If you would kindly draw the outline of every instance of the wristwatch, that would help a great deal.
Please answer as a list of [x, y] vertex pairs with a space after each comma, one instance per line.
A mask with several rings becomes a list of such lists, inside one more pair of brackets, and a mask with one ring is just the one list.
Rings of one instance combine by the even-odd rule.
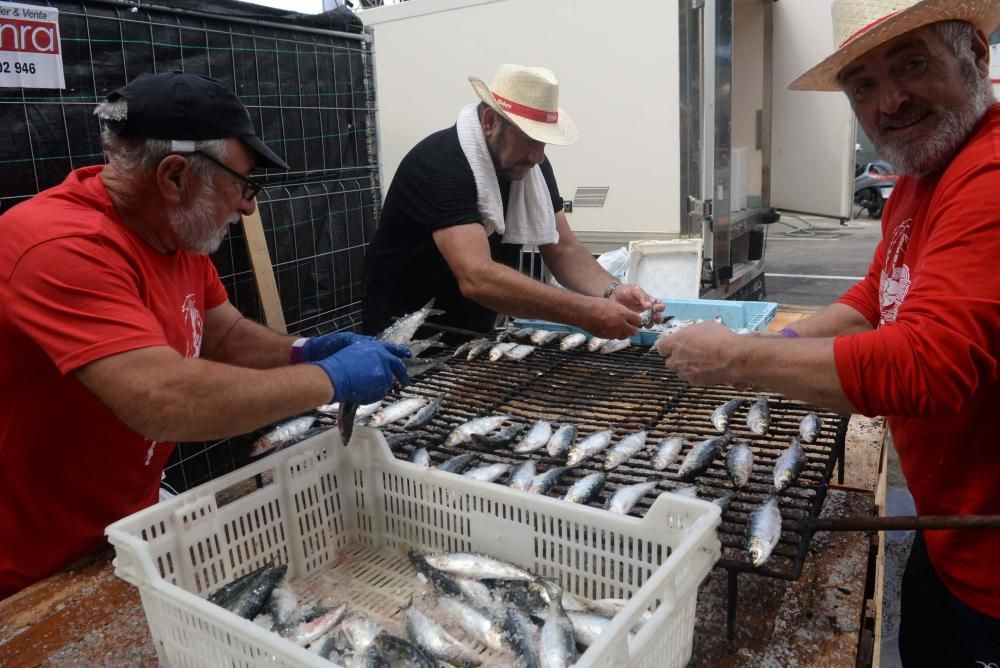
[[619, 287], [620, 283], [616, 281], [611, 281], [608, 285], [603, 294], [603, 298], [609, 298], [613, 293], [617, 287]]

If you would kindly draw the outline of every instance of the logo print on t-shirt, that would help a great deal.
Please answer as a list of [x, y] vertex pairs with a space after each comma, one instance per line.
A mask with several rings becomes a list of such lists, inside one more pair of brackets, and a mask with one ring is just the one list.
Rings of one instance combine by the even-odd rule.
[[909, 234], [913, 218], [901, 222], [894, 230], [886, 252], [886, 258], [880, 279], [880, 327], [887, 323], [895, 321], [900, 307], [906, 296], [911, 283], [910, 271], [904, 260], [910, 238]]
[[201, 315], [196, 303], [194, 293], [190, 293], [186, 297], [181, 309], [182, 314], [185, 322], [189, 327], [191, 332], [191, 337], [186, 344], [185, 356], [190, 358], [193, 357], [199, 357], [201, 348], [204, 323]]

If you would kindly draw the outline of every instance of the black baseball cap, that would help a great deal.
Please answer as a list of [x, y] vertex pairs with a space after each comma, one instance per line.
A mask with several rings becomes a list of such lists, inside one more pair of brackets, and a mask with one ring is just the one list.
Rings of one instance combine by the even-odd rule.
[[205, 75], [178, 72], [143, 74], [107, 96], [109, 103], [123, 98], [128, 102], [127, 117], [124, 121], [107, 121], [109, 128], [118, 135], [171, 140], [203, 140], [238, 138], [258, 155], [258, 165], [288, 170], [289, 166], [256, 135], [249, 113], [243, 103], [221, 82]]

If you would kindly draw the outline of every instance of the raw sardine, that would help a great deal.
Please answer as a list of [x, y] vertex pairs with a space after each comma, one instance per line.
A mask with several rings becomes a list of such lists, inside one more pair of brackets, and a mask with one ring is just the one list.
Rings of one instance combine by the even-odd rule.
[[567, 332], [556, 330], [540, 330], [535, 331], [531, 336], [530, 339], [533, 344], [539, 347], [543, 346], [559, 337], [564, 336]]
[[384, 400], [379, 400], [369, 404], [360, 405], [357, 410], [355, 415], [354, 422], [362, 424], [381, 408]]
[[689, 480], [707, 470], [723, 448], [731, 440], [731, 435], [727, 433], [722, 436], [704, 440], [692, 447], [688, 452], [678, 470], [678, 477], [682, 480]]
[[472, 434], [472, 442], [482, 447], [493, 449], [497, 449], [508, 445], [524, 430], [525, 426], [523, 423], [513, 423], [493, 435], [488, 435]]
[[780, 492], [793, 483], [801, 471], [805, 463], [805, 455], [798, 437], [792, 437], [790, 445], [781, 454], [776, 460], [773, 475], [775, 489]]
[[461, 425], [452, 430], [445, 441], [446, 446], [456, 446], [471, 441], [474, 434], [483, 435], [487, 434], [497, 428], [511, 416], [505, 415], [496, 415], [476, 418]]
[[417, 410], [416, 412], [412, 414], [404, 425], [404, 429], [418, 429], [428, 425], [440, 407], [443, 401], [443, 397], [437, 397]]
[[476, 462], [478, 455], [470, 453], [466, 453], [452, 457], [437, 466], [437, 470], [453, 473], [460, 474], [470, 467]]
[[439, 333], [425, 339], [411, 342], [405, 346], [410, 350], [413, 357], [417, 357], [422, 353], [431, 348], [444, 348], [448, 346], [440, 342], [443, 332], [439, 332]]
[[587, 336], [584, 334], [577, 331], [566, 336], [561, 340], [559, 345], [561, 350], [568, 351], [579, 347], [587, 341]]
[[469, 348], [466, 354], [466, 358], [469, 362], [475, 359], [492, 348], [495, 343], [494, 341], [487, 339], [480, 339]]
[[482, 663], [476, 652], [462, 643], [431, 619], [411, 605], [405, 610], [406, 624], [409, 635], [417, 645], [436, 660], [443, 661], [459, 668], [474, 668]]
[[429, 467], [431, 460], [428, 452], [426, 448], [421, 448], [414, 451], [410, 459], [411, 462], [419, 466], [425, 467]]
[[749, 409], [746, 421], [748, 427], [752, 433], [762, 435], [766, 433], [770, 425], [771, 419], [767, 395], [760, 395], [755, 403]]
[[382, 408], [375, 413], [369, 421], [369, 426], [376, 428], [382, 427], [407, 417], [415, 413], [425, 406], [428, 402], [426, 398], [418, 397], [411, 397], [402, 399]]
[[555, 484], [569, 469], [569, 467], [563, 466], [555, 467], [537, 475], [529, 488], [528, 492], [545, 495]]
[[522, 662], [525, 668], [540, 668], [541, 664], [539, 654], [538, 643], [536, 639], [537, 632], [534, 623], [520, 610], [513, 606], [506, 609], [503, 621], [503, 628], [508, 642], [514, 650], [520, 662]]
[[313, 426], [316, 420], [316, 416], [305, 416], [292, 419], [281, 424], [258, 438], [255, 442], [250, 453], [250, 457], [258, 457], [278, 447], [290, 439], [303, 433]]
[[501, 650], [504, 646], [504, 629], [494, 621], [487, 612], [477, 607], [469, 605], [454, 598], [443, 597], [438, 600], [439, 607], [464, 629], [471, 636], [494, 650]]
[[436, 660], [424, 652], [421, 648], [407, 640], [390, 634], [383, 631], [376, 636], [372, 643], [388, 666], [404, 666], [408, 668], [437, 668]]
[[603, 472], [599, 472], [588, 475], [581, 479], [571, 486], [564, 497], [564, 500], [574, 503], [587, 504], [597, 496], [603, 488], [607, 478], [607, 474]]
[[663, 439], [659, 442], [651, 459], [651, 464], [654, 469], [664, 471], [676, 458], [682, 449], [685, 441], [679, 436], [671, 436]]
[[591, 337], [587, 342], [587, 350], [590, 352], [596, 352], [600, 350], [602, 346], [610, 340], [608, 339], [597, 337]]
[[408, 432], [389, 434], [384, 434], [386, 442], [390, 450], [395, 450], [400, 447], [408, 444], [422, 437], [427, 436], [426, 432], [415, 431], [413, 432]]
[[816, 413], [809, 413], [800, 421], [800, 435], [803, 442], [811, 443], [815, 440], [822, 428], [822, 420]]
[[474, 469], [466, 471], [462, 475], [471, 479], [484, 482], [492, 482], [499, 478], [510, 470], [511, 465], [507, 463], [494, 463], [496, 464], [487, 465]]
[[611, 619], [605, 616], [591, 612], [579, 611], [566, 611], [567, 616], [572, 625], [576, 642], [583, 647], [589, 647], [607, 628], [611, 624]]
[[446, 573], [478, 580], [489, 579], [498, 579], [524, 581], [532, 581], [536, 578], [532, 573], [514, 564], [485, 555], [467, 552], [452, 552], [424, 554], [424, 558], [430, 566]]
[[606, 342], [601, 346], [598, 352], [601, 354], [608, 354], [628, 348], [631, 344], [630, 339], [627, 338], [623, 339], [613, 339]]
[[576, 439], [577, 431], [577, 424], [563, 424], [552, 435], [547, 444], [547, 451], [550, 456], [556, 458], [563, 456], [568, 452]]
[[530, 459], [513, 468], [508, 479], [507, 484], [511, 488], [525, 491], [529, 490], [536, 474], [536, 468], [535, 461]]
[[610, 443], [613, 433], [611, 429], [596, 432], [586, 437], [570, 449], [567, 461], [567, 465], [574, 466], [606, 449]]
[[470, 350], [475, 347], [487, 344], [491, 340], [484, 338], [477, 338], [464, 342], [456, 348], [452, 354], [452, 357], [459, 357], [468, 354]]
[[711, 422], [716, 429], [721, 432], [725, 432], [732, 417], [747, 400], [743, 398], [734, 398], [722, 404], [715, 409], [711, 416]]
[[605, 470], [611, 470], [615, 468], [619, 465], [628, 461], [644, 447], [647, 435], [647, 432], [644, 430], [628, 435], [612, 447], [608, 452], [604, 467]]
[[575, 663], [577, 656], [573, 626], [558, 600], [550, 605], [546, 619], [541, 631], [539, 645], [540, 665], [544, 668], [567, 668]]
[[535, 350], [535, 346], [524, 344], [518, 344], [513, 348], [504, 352], [502, 357], [505, 359], [509, 359], [514, 361], [518, 361], [523, 359], [529, 355]]
[[781, 531], [781, 517], [778, 505], [777, 497], [772, 495], [750, 515], [748, 526], [748, 549], [751, 562], [754, 567], [759, 567], [768, 560], [773, 549], [780, 539]]
[[501, 342], [493, 345], [489, 351], [488, 357], [491, 361], [495, 362], [501, 359], [505, 353], [520, 345], [514, 342]]
[[551, 425], [548, 421], [542, 420], [537, 420], [524, 438], [512, 449], [516, 453], [525, 453], [535, 451], [545, 446], [548, 442], [552, 435], [552, 430]]
[[753, 453], [750, 447], [746, 443], [738, 442], [733, 445], [726, 458], [726, 470], [737, 489], [744, 487], [749, 481], [752, 472], [753, 458]]
[[433, 297], [424, 307], [400, 318], [380, 333], [377, 338], [380, 340], [401, 345], [409, 344], [413, 336], [428, 317], [432, 315], [442, 315], [444, 311], [433, 309], [434, 299]]
[[606, 509], [612, 512], [622, 514], [628, 514], [637, 503], [647, 494], [656, 487], [657, 482], [646, 482], [620, 488], [607, 500]]

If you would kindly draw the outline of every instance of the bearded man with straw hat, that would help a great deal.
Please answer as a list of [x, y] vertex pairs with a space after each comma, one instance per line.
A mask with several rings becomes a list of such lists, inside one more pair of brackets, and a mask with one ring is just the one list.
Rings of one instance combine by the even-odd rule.
[[[989, 76], [989, 35], [1000, 28], [1000, 2], [993, 0], [833, 0], [836, 52], [789, 84], [792, 90], [843, 91], [876, 150], [905, 174], [896, 185], [883, 213], [883, 235], [866, 276], [833, 304], [777, 336], [739, 337], [712, 321], [688, 328], [657, 344], [667, 366], [692, 383], [705, 385], [721, 383], [775, 392], [844, 413], [886, 416], [904, 475], [919, 515], [1000, 515], [1000, 449], [997, 438], [997, 411], [1000, 406], [1000, 278], [996, 275], [1000, 253], [1000, 107], [993, 97]], [[916, 536], [902, 584], [900, 654], [906, 666], [1000, 666], [1000, 529], [932, 530]]]
[[[492, 330], [498, 312], [574, 325], [603, 338], [624, 338], [635, 334], [641, 323], [640, 312], [653, 307], [656, 321], [664, 306], [636, 286], [622, 285], [598, 264], [569, 228], [551, 164], [545, 155], [545, 145], [573, 145], [578, 132], [569, 115], [558, 106], [559, 85], [554, 73], [546, 68], [502, 64], [490, 86], [477, 76], [469, 79], [480, 101], [463, 107], [454, 126], [427, 136], [405, 156], [395, 174], [386, 197], [377, 232], [366, 257], [365, 331], [379, 333], [397, 316], [416, 310], [433, 298], [443, 314], [431, 322], [483, 333]], [[522, 245], [537, 246], [547, 266], [565, 289], [552, 287], [520, 273], [517, 269]]]

